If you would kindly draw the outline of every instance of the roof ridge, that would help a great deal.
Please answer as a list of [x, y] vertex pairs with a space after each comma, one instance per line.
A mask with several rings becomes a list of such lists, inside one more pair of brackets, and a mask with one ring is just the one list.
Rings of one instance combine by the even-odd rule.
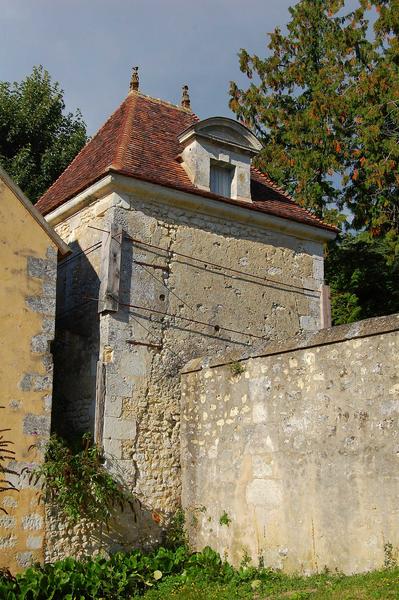
[[60, 178], [70, 171], [73, 166], [78, 159], [86, 148], [92, 143], [95, 138], [99, 136], [109, 122], [115, 115], [120, 110], [127, 100], [129, 96], [127, 96], [118, 106], [106, 120], [93, 136], [88, 139], [86, 143], [81, 149], [64, 171], [62, 171], [55, 181], [51, 185], [38, 200], [38, 204], [43, 197], [43, 196], [48, 194], [58, 182]]
[[136, 102], [133, 102], [134, 94], [129, 94], [126, 99], [126, 102], [129, 101], [127, 110], [124, 119], [122, 127], [121, 126], [117, 144], [116, 149], [114, 160], [110, 166], [118, 169], [122, 169], [123, 165], [123, 160], [129, 141], [129, 135], [131, 132], [133, 124], [133, 120], [134, 110], [136, 106]]
[[130, 94], [128, 95], [136, 95], [159, 104], [174, 108], [179, 110], [187, 114], [196, 116], [191, 109], [180, 106], [182, 105], [177, 105], [169, 101], [163, 99], [157, 98], [150, 96], [138, 91], [132, 91], [128, 93]]

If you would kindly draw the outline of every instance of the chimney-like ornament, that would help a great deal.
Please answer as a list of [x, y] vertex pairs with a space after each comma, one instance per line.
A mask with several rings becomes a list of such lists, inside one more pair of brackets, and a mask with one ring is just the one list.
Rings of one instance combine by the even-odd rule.
[[182, 92], [181, 105], [183, 108], [190, 109], [190, 101], [189, 90], [188, 85], [184, 85], [182, 88]]
[[139, 67], [137, 66], [132, 68], [132, 73], [130, 83], [130, 91], [138, 91], [139, 89], [139, 78], [138, 71]]

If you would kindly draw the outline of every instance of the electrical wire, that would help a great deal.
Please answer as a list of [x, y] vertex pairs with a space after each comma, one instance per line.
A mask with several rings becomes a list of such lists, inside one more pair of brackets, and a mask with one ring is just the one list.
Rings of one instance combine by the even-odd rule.
[[194, 309], [190, 306], [172, 290], [167, 286], [165, 282], [159, 279], [152, 273], [146, 267], [139, 263], [136, 263], [156, 281], [162, 285], [174, 296], [187, 307], [191, 312]]
[[[163, 252], [199, 262], [205, 265], [231, 272], [238, 275], [249, 277], [256, 279], [262, 282], [268, 282], [276, 285], [280, 285], [295, 289], [302, 293], [305, 291], [311, 292], [315, 295], [319, 296], [319, 292], [313, 288], [306, 287], [280, 281], [242, 271], [216, 263], [189, 255], [173, 250], [169, 250], [153, 244], [134, 238], [125, 232], [123, 232], [123, 237], [133, 243], [163, 251]], [[94, 226], [88, 226], [100, 231], [110, 233], [108, 230], [92, 227]], [[286, 289], [283, 291], [292, 291], [294, 290]]]
[[88, 297], [85, 301], [78, 304], [66, 310], [59, 314], [56, 314], [56, 319], [58, 320], [63, 318], [70, 313], [81, 307], [86, 305], [95, 300]]
[[62, 268], [71, 262], [80, 257], [83, 255], [87, 255], [86, 256], [101, 246], [101, 241], [100, 241], [77, 253], [60, 262], [58, 266], [60, 268]]
[[[299, 293], [304, 293], [304, 291], [312, 292], [314, 294], [318, 296], [319, 292], [315, 289], [304, 286], [298, 286], [294, 284], [288, 283], [256, 275], [229, 267], [208, 261], [192, 256], [181, 253], [174, 250], [170, 250], [151, 244], [143, 242], [125, 234], [125, 238], [130, 240], [132, 243], [147, 246], [171, 254], [182, 257], [189, 260], [193, 260], [208, 266], [224, 270], [239, 275], [252, 278], [258, 280], [263, 283], [266, 282], [276, 285], [286, 286], [288, 288], [294, 288], [294, 290], [288, 289], [284, 289], [284, 291], [293, 291], [298, 290]], [[195, 267], [197, 265], [190, 265]]]
[[[170, 317], [179, 319], [184, 321], [201, 325], [209, 327], [217, 331], [221, 330], [249, 337], [265, 340], [266, 339], [262, 336], [240, 331], [230, 328], [201, 321], [178, 315], [157, 310], [158, 309], [148, 308], [140, 305], [136, 305], [120, 302], [119, 301], [119, 305], [139, 310], [143, 310], [151, 313], [163, 315], [161, 316], [166, 317]], [[98, 298], [89, 298], [94, 301], [98, 301]]]

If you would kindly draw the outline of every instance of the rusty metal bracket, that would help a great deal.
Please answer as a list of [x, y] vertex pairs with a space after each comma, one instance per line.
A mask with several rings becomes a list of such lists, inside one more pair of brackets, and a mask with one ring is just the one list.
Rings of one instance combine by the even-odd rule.
[[145, 266], [160, 270], [166, 271], [169, 272], [170, 270], [169, 266], [165, 266], [153, 264], [141, 261], [134, 260], [133, 262], [141, 266]]
[[148, 347], [160, 350], [162, 350], [162, 345], [158, 344], [151, 343], [147, 342], [143, 342], [135, 340], [126, 340], [126, 343], [133, 345]]

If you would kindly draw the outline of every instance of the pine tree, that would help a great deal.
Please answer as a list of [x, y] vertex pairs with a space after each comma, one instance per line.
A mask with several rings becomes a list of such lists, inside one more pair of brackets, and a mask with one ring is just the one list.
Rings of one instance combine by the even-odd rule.
[[331, 222], [344, 224], [345, 216], [338, 211], [344, 210], [348, 219], [347, 226], [359, 231], [359, 235], [345, 234], [328, 248], [326, 266], [327, 280], [332, 286], [334, 320], [336, 324], [398, 310], [397, 279], [399, 259], [399, 0], [360, 0], [356, 10], [345, 13], [344, 0], [301, 0], [290, 9], [291, 19], [284, 35], [279, 28], [269, 35], [268, 54], [264, 59], [240, 50], [240, 68], [252, 81], [247, 90], [239, 89], [233, 81], [230, 88], [230, 106], [240, 120], [254, 129], [265, 144], [257, 165], [294, 195], [297, 201]]
[[269, 56], [265, 59], [249, 55], [246, 50], [240, 50], [240, 68], [251, 79], [258, 78], [246, 91], [239, 89], [233, 81], [230, 88], [230, 107], [241, 121], [253, 128], [264, 143], [264, 149], [259, 158], [259, 167], [268, 172], [271, 177], [295, 195], [297, 200], [320, 216], [336, 220], [338, 211], [330, 210], [331, 204], [340, 200], [340, 190], [336, 183], [336, 174], [344, 175], [346, 171], [346, 160], [350, 146], [346, 131], [351, 119], [348, 90], [364, 68], [362, 63], [358, 60], [359, 48], [368, 53], [370, 44], [366, 40], [367, 23], [361, 9], [342, 17], [338, 13], [343, 6], [344, 0], [302, 0], [290, 9], [291, 18], [285, 36], [278, 27], [269, 37]]
[[[377, 0], [373, 2], [362, 0], [362, 5], [365, 10], [369, 10], [372, 4], [377, 11], [377, 18], [374, 24], [374, 37], [371, 49], [367, 57], [361, 57], [365, 67], [350, 90], [348, 99], [353, 117], [350, 154], [346, 163], [347, 174], [344, 180], [344, 201], [354, 214], [353, 226], [357, 229], [366, 228], [373, 236], [387, 235], [394, 242], [399, 232], [399, 46], [399, 0]], [[399, 247], [396, 240], [396, 252], [399, 253]]]

